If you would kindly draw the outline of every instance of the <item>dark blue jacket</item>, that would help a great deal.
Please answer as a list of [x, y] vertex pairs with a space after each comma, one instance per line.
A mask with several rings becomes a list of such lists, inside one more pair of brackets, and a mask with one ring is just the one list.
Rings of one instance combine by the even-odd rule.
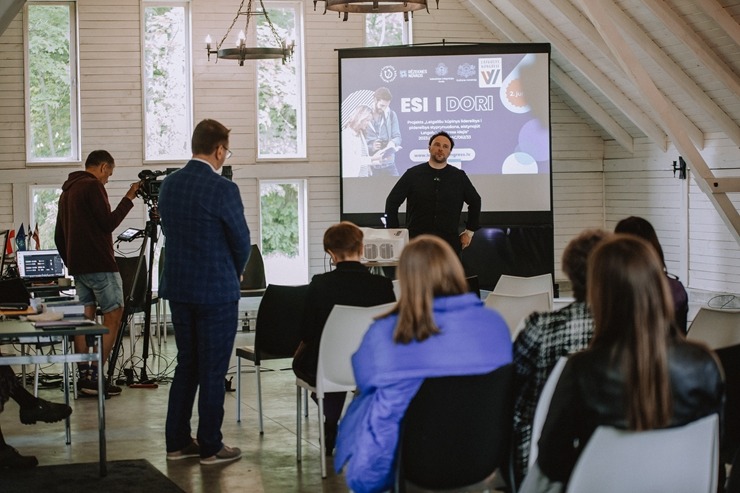
[[185, 167], [168, 176], [162, 183], [158, 203], [162, 226], [166, 241], [164, 271], [159, 290], [160, 297], [177, 302], [203, 304], [225, 303], [240, 300], [239, 280], [250, 254], [250, 234], [244, 214], [244, 209], [238, 187], [235, 183], [215, 173], [208, 163], [198, 160], [191, 160]]

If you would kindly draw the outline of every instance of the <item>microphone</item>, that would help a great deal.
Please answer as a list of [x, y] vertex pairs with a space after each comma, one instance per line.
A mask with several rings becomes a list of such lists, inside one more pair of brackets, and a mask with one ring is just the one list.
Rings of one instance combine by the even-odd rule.
[[441, 180], [439, 177], [434, 177], [434, 179], [433, 180], [438, 183], [442, 181]]

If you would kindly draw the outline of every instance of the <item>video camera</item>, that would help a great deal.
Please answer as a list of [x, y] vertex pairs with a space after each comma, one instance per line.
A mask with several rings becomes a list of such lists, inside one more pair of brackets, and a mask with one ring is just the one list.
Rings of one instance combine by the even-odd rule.
[[144, 200], [154, 202], [158, 199], [160, 189], [162, 181], [157, 178], [168, 175], [176, 170], [178, 168], [168, 168], [165, 170], [143, 170], [138, 174], [138, 178], [142, 181], [137, 193]]

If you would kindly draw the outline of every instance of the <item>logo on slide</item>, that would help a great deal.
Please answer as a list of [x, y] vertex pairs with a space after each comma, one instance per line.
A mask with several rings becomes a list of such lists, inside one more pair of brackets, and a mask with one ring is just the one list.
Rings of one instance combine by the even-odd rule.
[[380, 79], [387, 83], [394, 81], [397, 76], [397, 72], [394, 66], [388, 65], [381, 68], [380, 73]]
[[495, 58], [479, 58], [478, 69], [479, 88], [494, 88], [501, 87], [502, 81], [502, 58], [499, 57]]

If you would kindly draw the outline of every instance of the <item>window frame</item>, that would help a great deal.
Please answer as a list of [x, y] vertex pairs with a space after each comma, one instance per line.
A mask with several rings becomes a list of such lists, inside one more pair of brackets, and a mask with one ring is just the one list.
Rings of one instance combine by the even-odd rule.
[[147, 141], [148, 115], [146, 104], [147, 98], [147, 76], [145, 72], [146, 66], [146, 8], [164, 6], [173, 7], [184, 7], [185, 51], [185, 74], [187, 72], [185, 93], [187, 98], [186, 111], [188, 120], [187, 128], [191, 130], [194, 126], [193, 97], [193, 69], [192, 51], [193, 46], [192, 33], [192, 10], [190, 0], [141, 0], [141, 12], [140, 29], [141, 33], [142, 101], [142, 159], [144, 164], [157, 164], [171, 162], [179, 162], [190, 158], [190, 143], [191, 133], [186, 134], [185, 153], [180, 157], [164, 158], [148, 157]]
[[[259, 143], [259, 99], [260, 77], [259, 62], [256, 66], [254, 90], [256, 105], [254, 118], [255, 126], [255, 158], [257, 162], [294, 161], [303, 161], [307, 159], [307, 124], [306, 91], [305, 55], [304, 46], [305, 42], [304, 27], [304, 8], [302, 2], [293, 0], [271, 0], [263, 2], [268, 12], [275, 9], [292, 9], [295, 13], [295, 45], [292, 59], [296, 65], [297, 91], [298, 102], [296, 107], [297, 115], [297, 152], [293, 155], [261, 154]], [[247, 34], [256, 38], [256, 30]]]
[[79, 33], [77, 5], [77, 0], [65, 1], [36, 1], [27, 1], [23, 8], [23, 41], [24, 63], [24, 90], [26, 95], [30, 94], [30, 83], [29, 30], [29, 8], [40, 6], [67, 6], [69, 11], [70, 31], [69, 52], [70, 96], [70, 126], [71, 156], [62, 158], [58, 157], [42, 158], [34, 157], [30, 111], [30, 97], [24, 97], [25, 139], [26, 164], [33, 166], [43, 166], [56, 163], [63, 164], [81, 162], [81, 126], [79, 56]]
[[[257, 185], [258, 194], [259, 216], [260, 232], [259, 245], [263, 255], [263, 258], [267, 263], [269, 254], [265, 252], [262, 233], [263, 227], [262, 189], [263, 185], [297, 185], [298, 189], [298, 255], [302, 260], [301, 267], [305, 275], [304, 284], [308, 282], [310, 278], [309, 271], [310, 266], [309, 251], [309, 240], [308, 235], [310, 231], [308, 224], [308, 180], [304, 178], [289, 178], [285, 179], [259, 179]], [[266, 269], [268, 276], [268, 283], [277, 281], [269, 279], [269, 269]]]
[[[409, 45], [413, 43], [413, 13], [409, 13], [408, 21], [402, 21], [403, 30], [402, 35], [402, 45]], [[368, 45], [368, 20], [370, 16], [385, 15], [389, 14], [367, 14], [364, 19], [363, 32], [364, 37], [363, 41], [364, 47], [391, 46], [396, 46], [394, 45]], [[393, 13], [390, 15], [395, 15], [403, 17], [404, 13], [401, 12], [397, 13]]]
[[[30, 221], [28, 225], [27, 238], [30, 234], [29, 231], [33, 231], [38, 220], [35, 209], [34, 198], [38, 190], [62, 190], [62, 183], [51, 184], [33, 183], [28, 185], [27, 192], [28, 190], [28, 216]], [[46, 249], [56, 249], [56, 245], [49, 248], [43, 248]], [[54, 239], [52, 234], [52, 244]]]

